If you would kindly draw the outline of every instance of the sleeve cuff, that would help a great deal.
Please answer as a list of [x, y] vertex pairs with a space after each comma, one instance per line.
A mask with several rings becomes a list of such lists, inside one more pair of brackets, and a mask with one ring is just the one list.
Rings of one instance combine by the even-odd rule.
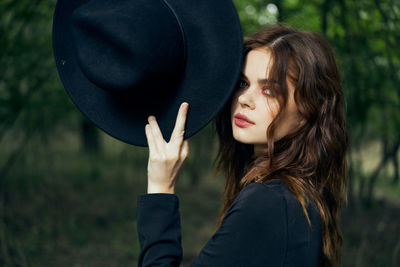
[[139, 204], [143, 203], [144, 204], [148, 202], [158, 203], [163, 204], [172, 205], [175, 207], [179, 207], [179, 199], [177, 195], [176, 194], [164, 193], [152, 193], [150, 194], [143, 194], [139, 195], [137, 199]]

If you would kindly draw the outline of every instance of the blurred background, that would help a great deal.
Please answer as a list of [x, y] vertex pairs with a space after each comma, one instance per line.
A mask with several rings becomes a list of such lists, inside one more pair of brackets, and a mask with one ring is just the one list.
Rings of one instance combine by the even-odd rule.
[[[60, 81], [53, 58], [51, 37], [52, 21], [56, 0], [0, 0], [0, 266], [135, 266], [140, 250], [136, 227], [137, 195], [146, 193], [147, 183], [146, 171], [148, 152], [147, 148], [131, 146], [116, 140], [100, 131], [81, 114], [68, 97]], [[343, 208], [341, 225], [344, 238], [343, 266], [400, 266], [400, 190], [399, 167], [400, 123], [400, 0], [308, 0], [234, 0], [246, 35], [263, 25], [282, 21], [294, 27], [321, 33], [334, 47], [341, 69], [347, 104], [346, 110], [350, 140], [348, 159], [350, 168], [349, 193], [349, 205]], [[176, 190], [180, 200], [184, 256], [183, 266], [189, 266], [212, 235], [222, 201], [224, 178], [220, 176], [212, 177], [213, 163], [217, 147], [216, 136], [210, 124], [190, 139], [190, 155], [181, 171]]]

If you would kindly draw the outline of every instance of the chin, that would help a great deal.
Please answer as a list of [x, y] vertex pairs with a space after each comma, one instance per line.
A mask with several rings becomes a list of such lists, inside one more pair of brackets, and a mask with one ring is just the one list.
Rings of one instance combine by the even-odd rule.
[[258, 145], [267, 143], [267, 141], [266, 139], [254, 138], [254, 133], [252, 134], [247, 133], [233, 130], [232, 134], [234, 139], [238, 142], [245, 144]]
[[245, 144], [253, 144], [255, 143], [253, 139], [252, 141], [250, 138], [247, 138], [242, 136], [238, 136], [234, 134], [233, 133], [233, 138], [238, 142]]

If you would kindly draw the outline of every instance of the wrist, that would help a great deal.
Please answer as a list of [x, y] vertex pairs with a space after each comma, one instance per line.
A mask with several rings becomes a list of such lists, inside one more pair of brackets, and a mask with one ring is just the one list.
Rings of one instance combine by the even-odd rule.
[[166, 185], [154, 184], [150, 182], [148, 182], [147, 191], [148, 194], [158, 193], [162, 193], [175, 194], [175, 187], [173, 186]]

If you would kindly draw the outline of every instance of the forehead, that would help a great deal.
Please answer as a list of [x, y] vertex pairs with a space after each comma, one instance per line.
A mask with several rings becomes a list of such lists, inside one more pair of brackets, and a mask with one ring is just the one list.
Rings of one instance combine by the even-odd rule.
[[259, 49], [254, 49], [248, 52], [245, 62], [243, 72], [249, 80], [255, 80], [260, 78], [264, 78], [267, 79], [268, 77], [269, 67], [271, 64], [271, 56], [269, 50], [265, 48], [257, 48]]

